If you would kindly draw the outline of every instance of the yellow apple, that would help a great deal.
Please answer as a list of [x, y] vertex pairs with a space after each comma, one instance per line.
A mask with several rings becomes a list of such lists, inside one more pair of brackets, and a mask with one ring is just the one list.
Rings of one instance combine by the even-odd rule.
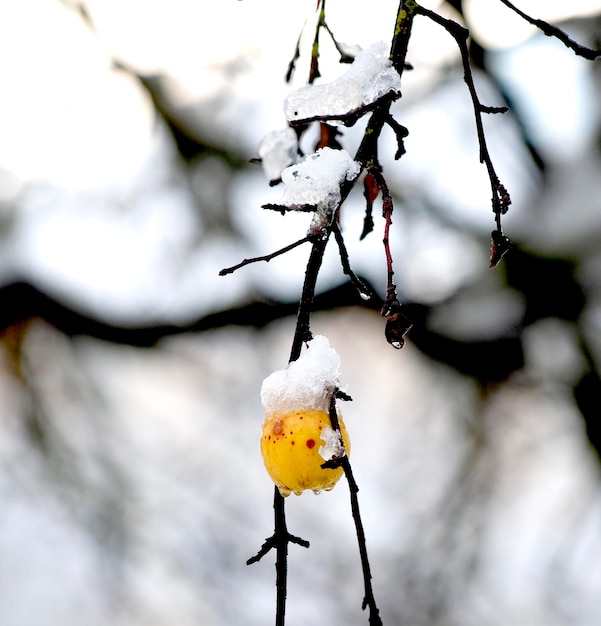
[[[262, 428], [261, 449], [265, 467], [284, 498], [293, 492], [297, 495], [308, 489], [318, 493], [322, 490], [330, 491], [343, 474], [343, 469], [339, 467], [335, 469], [325, 469], [320, 466], [327, 460], [320, 453], [320, 448], [331, 449], [332, 430], [329, 417], [326, 411], [312, 409], [270, 414], [266, 417]], [[350, 451], [350, 441], [342, 418], [339, 413], [340, 431], [346, 452]]]

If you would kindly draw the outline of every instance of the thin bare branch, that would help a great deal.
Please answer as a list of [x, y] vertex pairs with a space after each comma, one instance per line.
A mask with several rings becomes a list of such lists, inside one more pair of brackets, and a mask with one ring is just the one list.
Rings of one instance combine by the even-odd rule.
[[288, 83], [292, 80], [296, 67], [296, 63], [300, 57], [300, 44], [303, 32], [306, 22], [299, 34], [296, 44], [295, 48], [294, 53], [289, 63], [285, 77], [286, 82]]
[[348, 252], [338, 223], [334, 222], [332, 229], [336, 241], [338, 245], [341, 262], [344, 273], [348, 276], [351, 282], [363, 300], [368, 300], [372, 298], [373, 294], [371, 290], [355, 273], [351, 267]]
[[444, 28], [455, 40], [460, 50], [464, 72], [464, 79], [472, 100], [480, 150], [480, 162], [485, 164], [488, 172], [492, 194], [492, 205], [498, 232], [502, 234], [501, 216], [506, 213], [511, 202], [510, 197], [497, 175], [488, 150], [483, 126], [482, 113], [501, 112], [503, 108], [483, 106], [480, 101], [475, 86], [470, 63], [469, 50], [467, 44], [469, 31], [456, 22], [445, 18], [417, 4], [414, 12], [430, 19]]
[[502, 4], [509, 8], [526, 21], [540, 30], [547, 36], [556, 38], [577, 55], [589, 60], [594, 60], [601, 57], [601, 51], [595, 50], [582, 45], [570, 38], [563, 30], [544, 21], [539, 19], [533, 18], [519, 9], [508, 0], [500, 0]]
[[390, 232], [390, 227], [392, 223], [393, 206], [393, 200], [386, 182], [379, 167], [372, 167], [369, 173], [373, 175], [382, 193], [382, 214], [385, 220], [383, 243], [385, 251], [387, 270], [387, 292], [385, 302], [382, 311], [382, 315], [388, 316], [394, 303], [398, 302], [397, 291], [393, 278], [394, 277], [393, 260], [389, 242]]
[[299, 246], [307, 242], [312, 240], [313, 236], [312, 235], [308, 235], [303, 238], [287, 246], [272, 253], [266, 255], [250, 258], [243, 259], [241, 262], [233, 266], [220, 270], [219, 275], [222, 276], [232, 273], [244, 266], [257, 262], [263, 261], [268, 262], [276, 257], [286, 253]]
[[395, 154], [395, 160], [398, 160], [406, 151], [404, 144], [404, 139], [408, 136], [409, 132], [407, 128], [398, 123], [390, 114], [386, 120], [387, 125], [393, 130], [396, 136], [397, 140], [397, 151]]

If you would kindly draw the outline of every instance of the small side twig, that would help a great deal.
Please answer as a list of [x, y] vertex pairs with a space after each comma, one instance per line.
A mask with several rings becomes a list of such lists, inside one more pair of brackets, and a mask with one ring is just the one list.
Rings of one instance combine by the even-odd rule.
[[406, 150], [404, 144], [404, 139], [408, 136], [409, 132], [407, 128], [398, 123], [390, 114], [385, 121], [394, 132], [397, 139], [397, 150], [395, 154], [395, 160], [400, 159], [402, 155], [406, 153]]
[[352, 63], [354, 60], [354, 56], [351, 56], [340, 44], [335, 37], [332, 31], [329, 26], [324, 19], [322, 23], [322, 26], [326, 31], [329, 35], [337, 51], [340, 55], [339, 63]]
[[266, 255], [244, 259], [239, 263], [233, 266], [220, 270], [219, 275], [222, 276], [230, 274], [247, 265], [257, 262], [263, 261], [268, 262], [276, 257], [286, 253], [299, 246], [313, 239], [313, 235], [307, 235], [307, 236], [272, 253]]
[[526, 21], [537, 28], [547, 36], [556, 38], [577, 55], [589, 60], [594, 60], [601, 57], [601, 51], [595, 50], [582, 45], [571, 39], [563, 30], [544, 21], [539, 19], [533, 18], [519, 9], [508, 0], [500, 0], [502, 4], [510, 9]]
[[298, 37], [295, 48], [294, 53], [289, 63], [285, 77], [285, 80], [288, 84], [292, 78], [296, 68], [296, 63], [300, 57], [300, 47], [302, 36], [304, 29], [305, 25], [304, 24]]
[[368, 172], [364, 178], [364, 190], [363, 194], [366, 201], [366, 206], [362, 232], [361, 231], [360, 240], [362, 240], [373, 231], [374, 227], [373, 212], [373, 204], [379, 193], [379, 188], [373, 175]]
[[396, 286], [393, 279], [394, 275], [393, 260], [390, 248], [390, 227], [392, 223], [393, 205], [393, 200], [390, 191], [379, 167], [372, 167], [370, 172], [374, 177], [382, 194], [382, 214], [385, 220], [383, 242], [386, 257], [387, 275], [387, 290], [386, 297], [382, 311], [382, 315], [388, 316], [394, 303], [398, 302], [397, 291]]
[[461, 55], [465, 81], [472, 101], [479, 145], [480, 161], [486, 165], [492, 192], [492, 205], [498, 232], [502, 234], [501, 218], [508, 210], [511, 200], [505, 188], [501, 183], [497, 175], [489, 153], [486, 141], [482, 118], [482, 113], [503, 113], [507, 111], [507, 107], [492, 107], [483, 105], [480, 101], [475, 86], [470, 61], [470, 57], [467, 42], [469, 35], [469, 31], [456, 22], [445, 18], [417, 4], [415, 12], [430, 19], [444, 28], [455, 40], [459, 48]]
[[318, 0], [317, 7], [319, 10], [319, 14], [318, 21], [316, 26], [314, 39], [311, 52], [311, 59], [308, 82], [310, 84], [314, 82], [321, 75], [319, 71], [319, 38], [320, 30], [325, 23], [325, 0]]
[[[280, 533], [280, 537], [273, 535], [265, 540], [257, 554], [247, 560], [245, 564], [250, 565], [259, 561], [272, 549], [277, 548], [280, 541], [285, 538], [285, 543], [293, 543], [306, 548], [310, 547], [310, 542], [287, 532], [284, 533]], [[274, 500], [274, 509], [277, 517], [281, 518], [280, 526], [287, 530], [284, 511], [280, 498], [284, 499], [276, 488]]]
[[362, 299], [369, 300], [374, 296], [371, 290], [355, 273], [351, 267], [347, 249], [338, 223], [334, 222], [332, 229], [337, 245], [338, 245], [340, 258], [344, 274], [348, 276], [350, 280]]
[[275, 626], [284, 626], [285, 622], [287, 587], [287, 566], [288, 544], [293, 543], [308, 548], [309, 542], [288, 532], [286, 523], [284, 498], [280, 493], [277, 487], [274, 487], [274, 517], [275, 523], [273, 535], [265, 541], [258, 553], [254, 556], [247, 560], [247, 565], [257, 562], [272, 549], [276, 549], [276, 617]]

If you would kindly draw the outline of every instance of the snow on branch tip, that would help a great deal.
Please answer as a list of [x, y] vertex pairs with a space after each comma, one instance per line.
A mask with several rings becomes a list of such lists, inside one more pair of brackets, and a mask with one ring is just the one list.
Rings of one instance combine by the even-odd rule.
[[358, 53], [350, 68], [341, 76], [331, 83], [306, 85], [292, 92], [287, 98], [285, 109], [287, 120], [293, 124], [319, 119], [344, 119], [361, 109], [372, 105], [383, 98], [400, 95], [401, 78], [390, 61], [388, 47], [384, 42], [380, 42]]

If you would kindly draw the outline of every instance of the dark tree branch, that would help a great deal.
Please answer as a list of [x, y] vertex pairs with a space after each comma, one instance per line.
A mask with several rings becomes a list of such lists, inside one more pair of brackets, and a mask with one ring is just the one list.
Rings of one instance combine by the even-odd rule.
[[299, 34], [293, 56], [292, 57], [289, 63], [285, 77], [286, 82], [289, 83], [291, 80], [293, 75], [296, 68], [296, 63], [300, 56], [300, 44], [304, 27], [303, 28]]
[[257, 554], [247, 560], [246, 564], [249, 565], [257, 562], [272, 549], [276, 549], [276, 626], [284, 626], [285, 622], [286, 599], [287, 595], [287, 566], [288, 544], [293, 543], [306, 548], [310, 546], [309, 542], [288, 532], [285, 514], [285, 502], [277, 487], [274, 487], [274, 511], [275, 527], [274, 534], [266, 540]]
[[[274, 321], [295, 314], [298, 309], [298, 301], [290, 302], [272, 301], [258, 294], [252, 302], [231, 308], [200, 316], [180, 324], [115, 324], [99, 318], [76, 308], [68, 302], [59, 299], [25, 282], [16, 282], [0, 287], [0, 333], [16, 324], [21, 324], [31, 319], [39, 319], [52, 326], [68, 337], [82, 336], [117, 344], [143, 348], [152, 348], [164, 339], [174, 336], [205, 331], [233, 325], [261, 328]], [[318, 295], [313, 299], [313, 310], [328, 310], [336, 306], [350, 306], [365, 303], [357, 297], [355, 287], [349, 282]], [[372, 307], [377, 308], [379, 299], [375, 298]]]
[[[310, 322], [317, 279], [322, 264], [324, 253], [338, 216], [339, 206], [345, 201], [355, 182], [356, 178], [351, 181], [344, 181], [341, 185], [341, 199], [339, 205], [333, 213], [323, 236], [313, 241], [311, 251], [307, 265], [304, 282], [299, 304], [295, 329], [289, 361], [296, 361], [300, 356], [303, 344], [307, 343], [312, 337]], [[283, 626], [285, 621], [285, 613], [287, 586], [287, 545], [289, 541], [289, 534], [285, 525], [284, 500], [276, 488], [274, 508], [276, 512], [275, 519], [274, 538], [265, 549], [259, 552], [257, 560], [266, 554], [271, 547], [276, 547], [276, 585], [277, 593], [276, 626]], [[362, 163], [364, 159], [375, 156], [377, 148], [377, 142], [367, 130], [358, 150], [356, 160]], [[389, 109], [380, 112], [375, 123], [379, 136]], [[368, 129], [376, 116], [375, 112], [368, 124]]]
[[407, 128], [398, 123], [393, 117], [389, 115], [386, 122], [394, 132], [396, 136], [397, 140], [397, 151], [395, 154], [395, 160], [398, 160], [406, 151], [404, 144], [404, 139], [408, 136], [409, 132]]
[[[246, 564], [250, 565], [259, 561], [273, 548], [278, 548], [278, 541], [282, 538], [272, 535], [271, 537], [267, 538], [260, 549], [257, 554], [247, 560]], [[285, 514], [282, 503], [283, 499], [276, 487], [274, 502], [274, 509], [276, 517], [281, 517], [280, 525], [286, 528]], [[308, 541], [286, 532], [286, 539], [285, 544], [292, 543], [299, 545], [306, 548], [310, 548], [310, 544]]]
[[[347, 451], [341, 456], [325, 462], [321, 467], [333, 469], [337, 467], [342, 467], [349, 486], [352, 515], [355, 525], [364, 581], [364, 597], [362, 603], [362, 609], [369, 607], [369, 626], [383, 626], [373, 591], [371, 569], [367, 550], [365, 534], [362, 522], [358, 498], [359, 489], [353, 474]], [[334, 390], [330, 398], [329, 409], [329, 418], [333, 430], [340, 432], [340, 427], [337, 410], [336, 401], [340, 390]]]
[[[290, 357], [290, 362], [299, 359], [303, 344], [311, 339], [310, 319], [317, 278], [330, 235], [333, 231], [340, 247], [341, 235], [337, 225], [339, 207], [346, 199], [357, 178], [350, 181], [346, 181], [341, 184], [341, 201], [332, 215], [324, 237], [314, 241], [308, 263], [297, 316], [297, 320]], [[371, 583], [371, 574], [357, 496], [358, 488], [353, 476], [348, 457], [345, 453], [341, 460], [351, 493], [351, 507], [356, 529], [360, 552], [365, 585], [365, 592], [362, 608], [370, 607], [369, 622], [371, 626], [381, 626], [382, 623], [375, 600]], [[377, 142], [384, 124], [388, 120], [391, 99], [385, 103], [377, 102], [355, 157], [362, 167], [375, 168], [377, 164]], [[276, 514], [276, 525], [274, 536], [285, 536], [278, 548], [278, 560], [276, 564], [277, 578], [276, 584], [278, 596], [276, 618], [276, 626], [283, 626], [285, 613], [286, 586], [287, 532], [284, 519], [279, 521]], [[403, 72], [413, 16], [405, 10], [406, 2], [400, 1], [391, 55], [399, 74]], [[339, 430], [336, 408], [336, 394], [332, 393], [329, 413], [333, 428]], [[346, 249], [342, 247], [343, 270], [350, 270]], [[324, 4], [319, 21], [324, 20]], [[282, 516], [284, 504], [281, 498]]]
[[580, 44], [573, 40], [561, 29], [542, 20], [533, 18], [519, 9], [508, 0], [500, 0], [501, 3], [510, 9], [526, 21], [537, 28], [547, 36], [556, 38], [577, 55], [589, 60], [594, 60], [601, 57], [601, 51], [594, 50]]
[[362, 240], [373, 231], [374, 227], [373, 212], [373, 204], [379, 193], [379, 188], [376, 179], [369, 171], [364, 178], [364, 190], [363, 194], [366, 200], [366, 207], [362, 232], [359, 239]]
[[359, 278], [351, 268], [347, 249], [339, 226], [337, 222], [335, 222], [332, 227], [333, 234], [338, 245], [342, 268], [344, 272], [349, 278], [351, 282], [355, 287], [358, 293], [362, 299], [367, 300], [371, 299], [373, 297], [373, 293], [370, 288]]
[[320, 31], [325, 21], [325, 0], [317, 0], [317, 7], [319, 10], [319, 15], [316, 27], [311, 53], [311, 59], [308, 83], [311, 84], [321, 75], [319, 71], [319, 37]]
[[322, 26], [328, 33], [336, 49], [340, 55], [339, 63], [345, 63], [349, 64], [354, 61], [354, 57], [348, 54], [346, 50], [342, 47], [335, 37], [332, 31], [324, 19]]
[[219, 275], [222, 276], [232, 273], [244, 266], [257, 262], [263, 261], [268, 262], [276, 257], [286, 253], [307, 242], [313, 239], [313, 235], [308, 235], [303, 238], [270, 254], [246, 259], [244, 259], [239, 263], [233, 266], [220, 270]]
[[[382, 211], [385, 222], [383, 239], [388, 277], [386, 297], [380, 313], [387, 317], [386, 338], [395, 347], [402, 348], [405, 334], [411, 326], [409, 316], [399, 302], [394, 277], [393, 261], [389, 241], [393, 209], [393, 201], [378, 160], [378, 143], [384, 124], [389, 125], [396, 134], [398, 147], [396, 158], [402, 157], [407, 130], [390, 116], [391, 102], [400, 97], [400, 93], [391, 93], [376, 102], [346, 114], [333, 116], [323, 115], [290, 123], [300, 128], [311, 121], [324, 122], [334, 120], [351, 125], [366, 113], [371, 113], [360, 145], [354, 159], [375, 182], [382, 195]], [[422, 15], [442, 26], [455, 40], [460, 50], [464, 72], [464, 77], [472, 102], [480, 151], [480, 161], [486, 165], [492, 190], [492, 205], [497, 228], [492, 235], [491, 265], [495, 265], [510, 247], [509, 239], [502, 234], [501, 216], [506, 213], [511, 202], [509, 195], [497, 176], [487, 147], [482, 120], [482, 114], [506, 112], [507, 108], [483, 105], [478, 98], [471, 69], [468, 44], [469, 32], [460, 25], [418, 5], [414, 0], [400, 0], [390, 55], [392, 64], [400, 75], [407, 66], [406, 57], [414, 16]], [[343, 270], [360, 293], [365, 294], [364, 285], [351, 269], [348, 253], [338, 224], [339, 210], [357, 180], [358, 176], [340, 183], [340, 201], [328, 216], [319, 238], [306, 238], [270, 255], [245, 260], [236, 266], [221, 271], [226, 274], [251, 262], [262, 260], [267, 261], [311, 239], [312, 245], [299, 304], [289, 361], [293, 362], [300, 357], [303, 345], [312, 339], [310, 323], [314, 302], [317, 279], [329, 239], [333, 232], [338, 246]], [[248, 562], [253, 563], [259, 560], [272, 549], [276, 549], [276, 583], [277, 593], [276, 626], [284, 626], [286, 609], [288, 544], [292, 542], [307, 545], [305, 541], [290, 534], [286, 526], [284, 499], [276, 487], [274, 499], [274, 534]], [[364, 531], [361, 519], [357, 494], [358, 490], [347, 453], [326, 462], [322, 467], [343, 467], [349, 486], [351, 497], [351, 508], [358, 540], [365, 586], [362, 608], [370, 607], [369, 623], [373, 626], [381, 626], [382, 622], [374, 597]], [[309, 84], [319, 76], [319, 31], [324, 27], [336, 44], [335, 39], [325, 20], [325, 0], [318, 0], [316, 8], [320, 11], [312, 48]], [[339, 390], [331, 390], [329, 413], [332, 428], [340, 432], [336, 403]], [[370, 178], [364, 185], [368, 218], [376, 195]], [[290, 208], [277, 205], [265, 206], [285, 213]], [[295, 56], [290, 67], [294, 67]]]
[[283, 215], [290, 211], [311, 213], [317, 210], [315, 206], [306, 204], [302, 205], [294, 205], [293, 207], [279, 204], [271, 203], [267, 203], [261, 206], [263, 209], [278, 212]]
[[385, 302], [382, 311], [382, 315], [387, 316], [390, 314], [395, 304], [398, 303], [397, 289], [393, 279], [394, 275], [393, 260], [389, 245], [390, 227], [392, 223], [393, 201], [388, 187], [379, 167], [373, 167], [370, 172], [376, 180], [382, 194], [382, 214], [385, 220], [383, 243], [385, 251], [387, 272], [387, 290]]
[[[117, 326], [86, 315], [26, 283], [14, 283], [0, 288], [0, 332], [31, 319], [39, 319], [54, 327], [67, 337], [83, 336], [131, 347], [152, 348], [166, 338], [189, 333], [197, 333], [233, 325], [261, 328], [276, 320], [296, 314], [299, 302], [279, 302], [257, 301], [239, 307], [210, 314], [180, 325]], [[494, 337], [484, 342], [455, 341], [426, 328], [425, 319], [433, 309], [422, 305], [411, 304], [402, 306], [414, 323], [412, 341], [423, 353], [483, 383], [502, 379], [520, 367], [519, 337], [512, 338], [509, 344], [505, 336]], [[583, 296], [573, 279], [558, 260], [530, 257], [517, 249], [507, 265], [509, 284], [525, 295], [527, 307], [524, 325], [546, 317], [554, 317], [574, 321], [582, 308]], [[339, 307], [359, 305], [379, 312], [384, 302], [375, 295], [369, 302], [358, 298], [355, 287], [349, 282], [314, 297], [312, 311], [321, 311]], [[553, 297], [557, 291], [567, 294], [564, 298]], [[490, 358], [492, 353], [499, 355], [494, 365]], [[551, 286], [540, 278], [546, 276], [552, 282]]]
[[344, 456], [341, 460], [341, 464], [345, 473], [349, 487], [352, 514], [355, 525], [359, 548], [364, 581], [364, 598], [362, 604], [363, 609], [369, 607], [369, 622], [370, 626], [381, 626], [382, 622], [373, 592], [371, 569], [368, 556], [364, 529], [361, 518], [358, 497], [358, 493], [359, 489], [354, 477], [348, 456]]
[[413, 24], [414, 14], [417, 4], [412, 0], [400, 0], [397, 12], [393, 37], [391, 47], [390, 58], [394, 67], [401, 77], [404, 69], [412, 67], [406, 63], [406, 59], [411, 32]]
[[[253, 563], [259, 560], [273, 548], [276, 548], [276, 626], [284, 626], [285, 622], [287, 587], [287, 565], [288, 543], [293, 541], [302, 545], [309, 545], [306, 541], [298, 538], [290, 534], [287, 529], [285, 514], [285, 501], [276, 486], [274, 492], [274, 535], [264, 543], [260, 551], [248, 562]], [[289, 362], [297, 360], [300, 356], [303, 344], [311, 339], [310, 320], [317, 278], [320, 270], [328, 238], [314, 241], [307, 266], [302, 293], [298, 309], [296, 325]], [[328, 237], [331, 230], [326, 230]]]
[[303, 344], [308, 342], [313, 337], [310, 328], [310, 320], [317, 279], [321, 266], [331, 230], [328, 229], [324, 238], [317, 239], [313, 244], [307, 265], [304, 282], [297, 314], [297, 318], [289, 362], [297, 360], [300, 356]]
[[492, 205], [498, 233], [502, 234], [501, 216], [506, 213], [511, 203], [511, 199], [505, 188], [501, 183], [497, 175], [488, 150], [483, 126], [482, 113], [498, 113], [507, 111], [507, 107], [489, 107], [482, 104], [477, 94], [471, 69], [469, 51], [467, 43], [470, 32], [454, 21], [445, 18], [417, 4], [415, 11], [419, 14], [427, 17], [444, 28], [455, 40], [460, 50], [464, 74], [464, 80], [468, 88], [472, 102], [474, 113], [480, 150], [480, 162], [485, 164], [487, 169], [492, 191]]

